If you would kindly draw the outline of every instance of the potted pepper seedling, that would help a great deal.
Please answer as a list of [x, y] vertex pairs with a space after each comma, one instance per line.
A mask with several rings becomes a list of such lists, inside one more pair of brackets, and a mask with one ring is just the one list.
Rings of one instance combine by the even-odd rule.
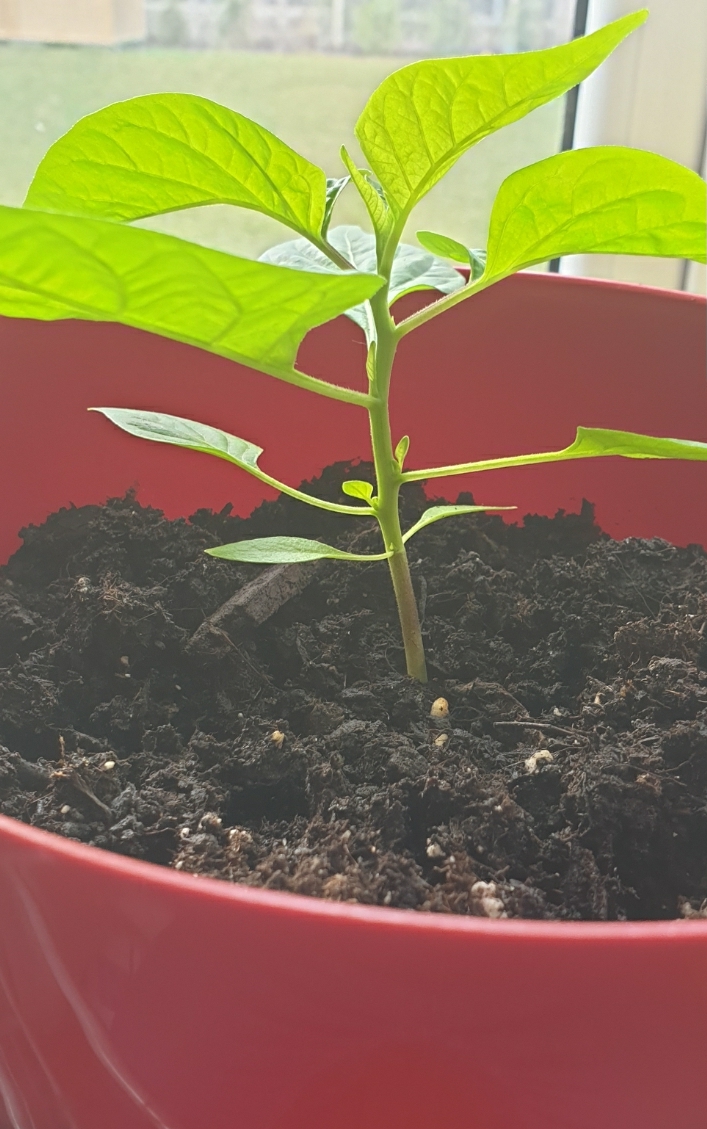
[[[612, 145], [564, 152], [517, 171], [504, 181], [493, 204], [486, 250], [469, 249], [450, 237], [427, 231], [417, 232], [424, 251], [400, 242], [413, 209], [471, 146], [581, 82], [648, 14], [641, 10], [564, 46], [518, 56], [489, 56], [423, 61], [388, 76], [369, 100], [355, 131], [369, 167], [361, 170], [342, 147], [346, 176], [332, 180], [275, 136], [239, 114], [194, 95], [148, 95], [113, 105], [80, 121], [47, 152], [31, 184], [24, 209], [2, 209], [4, 287], [0, 311], [11, 316], [106, 318], [161, 333], [243, 362], [273, 377], [368, 412], [376, 485], [350, 480], [342, 488], [360, 504], [350, 505], [319, 500], [275, 479], [257, 465], [263, 450], [254, 443], [210, 426], [160, 413], [111, 408], [97, 409], [131, 435], [213, 454], [306, 504], [379, 522], [382, 552], [366, 556], [302, 538], [274, 537], [226, 545], [208, 552], [225, 559], [266, 564], [316, 560], [387, 560], [395, 592], [409, 676], [424, 681], [428, 678], [418, 614], [405, 545], [418, 531], [441, 519], [498, 506], [433, 506], [405, 532], [400, 526], [399, 493], [405, 483], [513, 466], [613, 455], [635, 458], [707, 459], [705, 445], [581, 426], [568, 449], [406, 471], [410, 438], [391, 435], [389, 393], [398, 343], [417, 328], [516, 272], [564, 255], [595, 252], [658, 255], [705, 261], [705, 184], [697, 174], [657, 154]], [[114, 224], [216, 201], [247, 207], [279, 220], [300, 236], [267, 251], [257, 263], [190, 245], [175, 238]], [[294, 367], [298, 348], [306, 330], [344, 312], [366, 332], [368, 389], [362, 393], [309, 376]], [[329, 226], [336, 200], [350, 182], [365, 203], [373, 231]], [[427, 289], [445, 295], [397, 324], [391, 309], [404, 294]], [[450, 259], [468, 268], [468, 281], [447, 263]]]
[[[0, 314], [46, 320], [113, 321], [197, 346], [309, 393], [367, 414], [375, 483], [349, 478], [341, 484], [348, 502], [327, 501], [265, 472], [255, 440], [179, 416], [115, 407], [96, 408], [128, 434], [213, 455], [258, 479], [264, 486], [332, 514], [371, 519], [380, 531], [379, 552], [361, 553], [304, 537], [247, 538], [208, 550], [209, 554], [235, 563], [384, 562], [390, 572], [413, 693], [428, 676], [406, 547], [417, 533], [446, 517], [512, 507], [513, 498], [494, 499], [500, 505], [434, 504], [406, 526], [398, 503], [403, 485], [496, 469], [617, 455], [631, 459], [707, 460], [707, 443], [581, 425], [569, 447], [412, 469], [416, 437], [393, 433], [388, 404], [399, 342], [461, 302], [481, 294], [514, 273], [568, 253], [615, 252], [705, 260], [705, 183], [665, 157], [613, 146], [565, 152], [513, 173], [501, 187], [493, 205], [486, 248], [467, 248], [448, 234], [418, 232], [419, 248], [401, 242], [412, 210], [470, 146], [580, 83], [644, 19], [641, 11], [560, 48], [519, 55], [415, 62], [385, 79], [371, 98], [355, 130], [367, 167], [361, 169], [345, 149], [341, 177], [330, 178], [265, 129], [221, 105], [190, 95], [158, 93], [108, 107], [80, 122], [46, 154], [22, 208], [0, 208]], [[226, 1048], [229, 1070], [204, 1068], [198, 1115], [231, 1124], [233, 1105], [213, 1097], [214, 1078], [235, 1075], [239, 1095], [248, 1089], [248, 1072], [261, 1078], [259, 1053], [241, 1058], [251, 1045], [279, 1049], [287, 1101], [273, 1113], [264, 1098], [267, 1124], [373, 1126], [385, 1110], [386, 1125], [402, 1109], [409, 1124], [426, 1124], [442, 1109], [447, 1124], [464, 1123], [469, 1092], [489, 1127], [516, 1124], [520, 1109], [544, 1126], [545, 1106], [534, 1101], [543, 1055], [549, 1044], [559, 1053], [566, 1014], [556, 1001], [574, 992], [582, 1030], [603, 1048], [617, 1031], [603, 1029], [596, 985], [608, 983], [620, 1002], [611, 1010], [612, 1025], [649, 997], [650, 970], [660, 965], [662, 985], [693, 984], [699, 959], [662, 960], [666, 933], [639, 944], [633, 959], [636, 987], [625, 1007], [616, 975], [624, 977], [631, 926], [619, 922], [599, 957], [587, 933], [567, 934], [582, 954], [570, 956], [558, 932], [574, 927], [498, 921], [450, 921], [437, 915], [398, 915], [394, 925], [385, 909], [289, 902], [276, 895], [140, 871], [138, 864], [106, 855], [100, 867], [87, 863], [81, 847], [59, 840], [54, 855], [22, 828], [0, 874], [9, 909], [6, 964], [0, 966], [11, 1013], [24, 1018], [23, 987], [34, 978], [52, 1006], [51, 1034], [61, 1029], [77, 1067], [44, 1069], [55, 1053], [34, 1013], [22, 1029], [17, 1061], [36, 1063], [47, 1110], [71, 1074], [73, 1123], [87, 1129], [106, 1115], [76, 1113], [85, 1093], [99, 1093], [119, 1103], [124, 1125], [169, 1124], [167, 1079], [175, 1059], [167, 1032], [178, 1031], [185, 997], [205, 1000], [214, 1038], [210, 1045]], [[258, 210], [286, 225], [296, 237], [267, 251], [257, 263], [132, 226], [132, 221], [213, 202]], [[343, 313], [363, 329], [366, 347], [365, 391], [304, 373], [296, 362], [306, 333]], [[512, 1049], [513, 1069], [519, 1075], [524, 1104], [508, 1102], [468, 1056], [470, 1021], [481, 1022], [480, 1055], [501, 1046]], [[328, 1062], [315, 1080], [298, 1049], [334, 1028], [345, 1062]], [[341, 191], [358, 191], [370, 216], [371, 231], [331, 225]], [[164, 1050], [163, 1073], [141, 1086], [113, 1053], [113, 1043], [152, 1060]], [[432, 1105], [420, 1094], [390, 1110], [390, 1094], [424, 1072], [434, 1081]], [[475, 883], [470, 895], [489, 917], [503, 916], [492, 882]], [[541, 782], [553, 756], [540, 747], [520, 762], [523, 776]], [[445, 749], [447, 702], [432, 702], [434, 749]], [[398, 317], [395, 305], [419, 290], [441, 295], [408, 316]], [[527, 1035], [527, 1016], [549, 1008], [537, 1056]], [[272, 755], [288, 756], [289, 738], [279, 728], [267, 737]], [[436, 839], [423, 844], [430, 864], [455, 859]], [[638, 1018], [626, 1053], [645, 1063]], [[64, 921], [87, 923], [88, 944], [76, 940]], [[192, 963], [195, 928], [210, 958]], [[260, 1124], [258, 1103], [242, 1108], [244, 1123]], [[132, 1027], [127, 1040], [119, 1027], [129, 998]], [[150, 1042], [151, 1016], [167, 1026]], [[182, 1078], [169, 1077], [169, 1086], [186, 1093]], [[356, 1038], [338, 1028], [338, 1010]], [[634, 1070], [628, 1087], [642, 1101]], [[592, 1088], [581, 1075], [585, 1106]], [[690, 1090], [681, 1107], [697, 1108]], [[474, 933], [474, 961], [464, 944]], [[509, 998], [497, 995], [510, 976]]]

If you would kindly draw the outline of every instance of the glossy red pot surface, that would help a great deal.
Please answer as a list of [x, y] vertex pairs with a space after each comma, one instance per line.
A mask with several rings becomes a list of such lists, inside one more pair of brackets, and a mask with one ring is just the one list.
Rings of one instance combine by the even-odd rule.
[[[554, 1129], [704, 1129], [707, 1105], [707, 922], [559, 924], [455, 918], [340, 905], [198, 879], [100, 852], [0, 818], [0, 1129]], [[258, 483], [216, 460], [127, 438], [84, 409], [93, 404], [159, 409], [217, 424], [265, 447], [264, 467], [294, 483], [338, 459], [367, 456], [366, 418], [360, 410], [310, 396], [196, 350], [123, 328], [95, 324], [2, 322], [0, 441], [3, 495], [0, 555], [13, 551], [18, 529], [63, 505], [97, 502], [135, 485], [140, 499], [176, 515], [231, 502], [245, 514], [266, 495]], [[395, 433], [411, 434], [410, 467], [569, 445], [578, 423], [707, 441], [704, 300], [675, 293], [527, 274], [501, 284], [403, 342], [393, 407]], [[679, 544], [707, 541], [707, 468], [702, 464], [602, 459], [491, 473], [443, 484], [447, 497], [471, 488], [478, 502], [518, 505], [520, 513], [578, 509], [584, 496], [596, 503], [598, 521], [614, 536], [660, 536]], [[299, 361], [311, 373], [354, 385], [360, 378], [364, 349], [355, 327], [343, 319], [310, 335]]]

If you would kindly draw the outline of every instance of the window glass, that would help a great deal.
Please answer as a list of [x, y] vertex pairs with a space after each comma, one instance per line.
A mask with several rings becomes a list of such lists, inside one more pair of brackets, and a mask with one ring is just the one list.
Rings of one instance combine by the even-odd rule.
[[[342, 142], [351, 148], [353, 125], [369, 94], [387, 73], [414, 59], [439, 55], [518, 51], [549, 46], [571, 38], [576, 0], [144, 0], [64, 0], [15, 0], [14, 17], [0, 15], [0, 97], [5, 110], [0, 121], [0, 203], [21, 204], [34, 169], [49, 145], [79, 118], [111, 102], [156, 91], [192, 92], [214, 99], [259, 121], [334, 176], [343, 173], [338, 154]], [[429, 228], [452, 234], [473, 246], [483, 246], [490, 204], [501, 180], [512, 170], [555, 152], [560, 146], [564, 107], [557, 101], [487, 139], [466, 155], [416, 210], [410, 229]], [[281, 227], [253, 212], [215, 206], [148, 220], [145, 225], [238, 253], [254, 255], [285, 236]], [[352, 190], [337, 205], [335, 223], [366, 223]]]

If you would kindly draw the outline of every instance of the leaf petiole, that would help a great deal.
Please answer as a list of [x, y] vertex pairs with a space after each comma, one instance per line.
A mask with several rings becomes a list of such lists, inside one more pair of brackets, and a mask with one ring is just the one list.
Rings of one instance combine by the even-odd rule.
[[707, 444], [701, 442], [649, 436], [635, 433], [608, 429], [578, 427], [575, 441], [568, 447], [557, 451], [536, 453], [404, 472], [402, 476], [404, 482], [420, 481], [431, 478], [446, 477], [503, 468], [605, 456], [654, 459], [679, 459], [695, 461], [707, 461]]
[[289, 370], [272, 370], [267, 374], [284, 382], [331, 399], [369, 409], [371, 402], [371, 397], [367, 394], [339, 386], [301, 372], [293, 368]]

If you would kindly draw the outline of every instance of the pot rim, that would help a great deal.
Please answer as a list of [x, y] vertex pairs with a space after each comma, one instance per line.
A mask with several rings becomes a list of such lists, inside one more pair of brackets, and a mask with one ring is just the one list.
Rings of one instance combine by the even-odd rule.
[[[505, 282], [530, 276], [534, 279], [542, 279], [544, 285], [593, 289], [616, 290], [641, 295], [659, 296], [679, 302], [695, 303], [707, 306], [707, 295], [641, 283], [627, 282], [619, 280], [577, 275], [565, 275], [560, 273], [529, 268], [501, 280], [500, 286]], [[468, 278], [469, 269], [459, 266], [458, 271]]]
[[144, 886], [171, 887], [196, 900], [217, 900], [237, 903], [243, 908], [284, 917], [332, 918], [353, 928], [401, 929], [418, 933], [430, 930], [455, 934], [489, 936], [511, 943], [521, 938], [571, 943], [654, 944], [704, 944], [707, 940], [707, 919], [624, 922], [569, 922], [522, 919], [494, 920], [477, 917], [343, 903], [287, 892], [271, 891], [203, 876], [179, 873], [168, 867], [130, 858], [33, 827], [11, 817], [0, 815], [0, 850], [3, 843], [19, 850], [26, 848], [42, 853], [70, 866], [102, 872], [106, 879], [114, 878]]

